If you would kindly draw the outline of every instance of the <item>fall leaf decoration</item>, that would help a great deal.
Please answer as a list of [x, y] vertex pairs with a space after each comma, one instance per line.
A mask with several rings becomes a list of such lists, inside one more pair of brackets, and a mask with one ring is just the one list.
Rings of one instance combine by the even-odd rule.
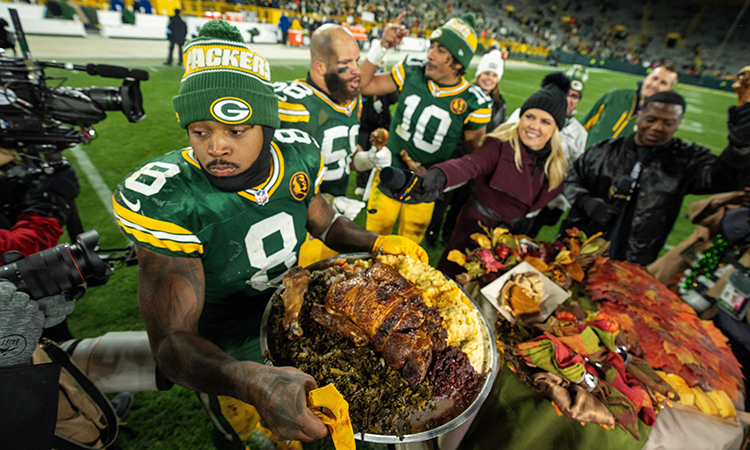
[[586, 287], [592, 299], [599, 302], [599, 313], [607, 314], [621, 325], [621, 338], [629, 344], [631, 352], [646, 359], [650, 367], [681, 376], [689, 386], [699, 386], [706, 390], [723, 390], [733, 399], [737, 399], [738, 391], [745, 391], [740, 365], [728, 346], [726, 337], [709, 321], [701, 321], [692, 309], [666, 287], [651, 276], [643, 267], [625, 262], [600, 259], [589, 272]]
[[567, 230], [568, 237], [561, 242], [536, 242], [527, 236], [510, 234], [508, 229], [498, 227], [489, 229], [480, 224], [484, 232], [471, 234], [470, 238], [477, 244], [477, 248], [464, 251], [454, 250], [449, 251], [448, 260], [465, 268], [467, 272], [456, 277], [459, 284], [463, 285], [478, 278], [481, 286], [494, 280], [501, 274], [523, 261], [527, 262], [554, 281], [565, 288], [569, 287], [572, 282], [581, 282], [585, 276], [585, 272], [593, 262], [609, 248], [609, 242], [602, 238], [600, 233], [588, 237], [576, 228]]

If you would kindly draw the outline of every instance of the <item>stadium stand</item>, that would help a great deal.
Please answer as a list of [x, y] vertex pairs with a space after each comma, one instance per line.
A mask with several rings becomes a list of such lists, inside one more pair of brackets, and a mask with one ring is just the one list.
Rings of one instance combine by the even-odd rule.
[[12, 21], [10, 18], [9, 8], [15, 8], [18, 12], [22, 25], [24, 31], [28, 34], [60, 36], [72, 36], [85, 37], [86, 33], [84, 25], [78, 17], [74, 15], [70, 20], [53, 18], [45, 18], [47, 8], [43, 4], [11, 3], [2, 2], [0, 5], [0, 17], [5, 18], [9, 24], [11, 29], [15, 32]]

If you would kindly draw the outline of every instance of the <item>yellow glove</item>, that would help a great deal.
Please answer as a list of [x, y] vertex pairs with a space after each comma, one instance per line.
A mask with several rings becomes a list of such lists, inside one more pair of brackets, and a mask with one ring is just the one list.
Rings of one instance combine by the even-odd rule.
[[313, 390], [308, 393], [308, 405], [312, 408], [315, 415], [319, 417], [325, 425], [329, 428], [334, 444], [336, 450], [356, 450], [352, 426], [350, 421], [348, 404], [332, 383], [327, 386]]
[[412, 240], [403, 236], [393, 235], [382, 236], [381, 234], [376, 240], [372, 249], [373, 254], [374, 253], [382, 252], [387, 254], [402, 255], [409, 256], [418, 261], [425, 263], [429, 263], [429, 258], [425, 250]]

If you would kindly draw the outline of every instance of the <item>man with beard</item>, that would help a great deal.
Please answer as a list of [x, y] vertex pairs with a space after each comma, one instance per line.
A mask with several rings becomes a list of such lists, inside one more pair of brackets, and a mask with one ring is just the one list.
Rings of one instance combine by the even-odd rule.
[[571, 212], [561, 226], [561, 235], [566, 229], [577, 227], [589, 236], [600, 231], [611, 241], [610, 258], [646, 265], [656, 259], [678, 215], [683, 198], [688, 194], [700, 195], [739, 190], [750, 183], [750, 103], [729, 109], [728, 128], [729, 144], [719, 156], [713, 155], [709, 149], [674, 137], [685, 112], [685, 100], [678, 94], [667, 90], [646, 98], [637, 119], [637, 131], [633, 135], [603, 141], [589, 148], [575, 163], [565, 179], [564, 194], [572, 205]]
[[[395, 65], [389, 74], [375, 74], [378, 64], [388, 49], [398, 45], [407, 31], [401, 23], [406, 13], [402, 13], [394, 23], [385, 28], [381, 42], [373, 44], [362, 67], [362, 95], [383, 95], [399, 90], [399, 103], [390, 127], [389, 147], [400, 156], [393, 158], [393, 167], [412, 170], [423, 174], [429, 166], [447, 160], [463, 137], [468, 153], [472, 152], [485, 132], [486, 124], [490, 121], [492, 100], [479, 86], [469, 83], [463, 76], [470, 63], [476, 49], [475, 16], [471, 13], [450, 20], [431, 34], [431, 45], [426, 60], [410, 56]], [[407, 204], [395, 199], [395, 195], [376, 178], [368, 203], [367, 229], [375, 232], [388, 230], [389, 235], [397, 219], [399, 223], [398, 234], [420, 243], [431, 220], [435, 203]]]
[[[361, 101], [359, 88], [360, 72], [358, 61], [360, 54], [356, 40], [347, 29], [338, 25], [327, 24], [315, 30], [310, 43], [311, 59], [310, 68], [306, 79], [275, 83], [274, 89], [279, 102], [279, 112], [282, 128], [291, 128], [303, 130], [315, 138], [320, 145], [325, 168], [325, 172], [321, 190], [337, 211], [353, 221], [364, 206], [363, 202], [345, 197], [349, 175], [352, 165], [357, 170], [368, 170], [374, 167], [380, 168], [390, 165], [391, 156], [389, 150], [362, 152], [356, 155]], [[320, 241], [307, 239], [300, 252], [300, 265], [304, 266], [337, 254]]]
[[647, 75], [643, 81], [638, 83], [637, 89], [617, 89], [609, 91], [597, 101], [595, 105], [591, 108], [581, 122], [588, 133], [585, 149], [605, 139], [629, 136], [635, 131], [634, 126], [639, 112], [646, 98], [659, 92], [672, 91], [678, 80], [678, 75], [675, 67], [671, 64], [665, 64], [656, 68]]
[[213, 443], [220, 450], [242, 450], [260, 418], [278, 440], [314, 441], [329, 434], [325, 426], [306, 405], [307, 392], [317, 387], [313, 378], [294, 368], [264, 366], [260, 346], [260, 327], [263, 310], [286, 272], [295, 265], [300, 246], [308, 231], [338, 251], [407, 254], [426, 263], [426, 255], [416, 244], [398, 236], [381, 237], [362, 229], [336, 212], [317, 194], [323, 168], [319, 146], [305, 131], [279, 128], [278, 103], [272, 89], [270, 64], [246, 46], [241, 32], [227, 22], [218, 20], [208, 22], [184, 49], [185, 73], [173, 104], [181, 127], [187, 131], [190, 147], [153, 158], [127, 176], [113, 194], [113, 208], [121, 229], [136, 246], [139, 265], [138, 298], [155, 362], [170, 380], [196, 392], [214, 424]]

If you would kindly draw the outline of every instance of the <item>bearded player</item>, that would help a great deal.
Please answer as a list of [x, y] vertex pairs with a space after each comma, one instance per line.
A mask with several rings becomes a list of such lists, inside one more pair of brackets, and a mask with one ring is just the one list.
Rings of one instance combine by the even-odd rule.
[[156, 365], [176, 384], [197, 391], [214, 424], [213, 443], [219, 449], [239, 450], [261, 418], [277, 439], [312, 441], [329, 434], [325, 426], [306, 405], [307, 392], [317, 387], [313, 378], [294, 368], [264, 366], [259, 343], [260, 321], [266, 304], [285, 272], [297, 262], [297, 252], [308, 231], [339, 252], [381, 250], [426, 260], [423, 249], [399, 236], [379, 237], [334, 212], [317, 192], [323, 168], [319, 146], [306, 132], [294, 129], [275, 130], [279, 125], [278, 103], [273, 93], [269, 63], [246, 47], [241, 32], [225, 21], [209, 21], [184, 49], [185, 72], [173, 104], [181, 127], [187, 130], [190, 147], [151, 159], [120, 183], [112, 199], [119, 227], [136, 245], [139, 267], [138, 298]]
[[[448, 159], [461, 139], [465, 139], [467, 150], [471, 153], [485, 132], [485, 126], [490, 121], [492, 100], [482, 89], [466, 81], [464, 74], [476, 50], [477, 38], [474, 31], [475, 17], [470, 13], [460, 18], [453, 18], [431, 34], [431, 45], [426, 60], [412, 57], [408, 57], [394, 66], [389, 74], [374, 74], [387, 49], [398, 45], [406, 32], [401, 22], [405, 14], [401, 13], [395, 23], [385, 28], [381, 42], [373, 44], [361, 69], [361, 89], [363, 95], [383, 95], [399, 90], [399, 104], [391, 124], [388, 146], [394, 154], [392, 166], [404, 169], [409, 168], [419, 172]], [[394, 199], [389, 190], [382, 188], [377, 177], [368, 202], [367, 230], [377, 232], [387, 231], [390, 235], [397, 218], [399, 222], [398, 234], [420, 243], [431, 220], [434, 203], [406, 204]]]
[[[389, 166], [391, 162], [391, 155], [387, 148], [380, 151], [356, 152], [361, 102], [359, 87], [360, 71], [358, 62], [360, 54], [356, 40], [347, 29], [339, 25], [327, 24], [317, 29], [312, 36], [310, 46], [311, 56], [310, 69], [305, 80], [275, 83], [274, 88], [279, 101], [279, 110], [282, 128], [301, 129], [315, 138], [320, 145], [326, 170], [320, 190], [337, 211], [353, 221], [365, 204], [345, 196], [351, 167], [357, 170], [367, 170]], [[299, 265], [304, 266], [337, 254], [318, 240], [308, 239], [301, 248]]]

